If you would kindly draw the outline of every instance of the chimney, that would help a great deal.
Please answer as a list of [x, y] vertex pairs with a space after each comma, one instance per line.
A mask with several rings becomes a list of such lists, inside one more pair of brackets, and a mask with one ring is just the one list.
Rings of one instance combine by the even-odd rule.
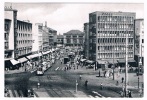
[[45, 20], [45, 27], [47, 27], [47, 22]]

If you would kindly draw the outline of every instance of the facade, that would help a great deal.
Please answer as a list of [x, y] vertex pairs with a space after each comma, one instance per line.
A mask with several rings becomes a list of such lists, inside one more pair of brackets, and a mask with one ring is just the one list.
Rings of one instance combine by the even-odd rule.
[[84, 32], [85, 36], [84, 49], [84, 55], [88, 60], [89, 58], [89, 23], [84, 23]]
[[4, 35], [5, 33], [4, 37], [5, 36], [4, 40], [5, 38], [4, 42], [5, 46], [4, 44], [5, 48], [4, 46], [5, 50], [5, 60], [9, 59], [7, 60], [9, 60], [13, 58], [14, 59], [16, 58], [17, 52], [17, 47], [16, 43], [17, 39], [16, 41], [17, 37], [17, 10], [11, 9], [5, 9], [4, 14], [5, 14], [4, 17], [4, 25], [5, 23], [4, 28]]
[[83, 47], [84, 45], [84, 33], [78, 30], [71, 30], [66, 33], [64, 33], [64, 44], [65, 46], [74, 47]]
[[51, 48], [55, 48], [56, 47], [57, 39], [57, 31], [51, 28], [48, 28], [50, 33], [49, 36], [49, 46], [50, 50]]
[[138, 60], [139, 57], [142, 58], [142, 63], [143, 65], [144, 53], [144, 19], [135, 19], [135, 59], [138, 63], [139, 61], [138, 62], [139, 58]]
[[18, 57], [25, 56], [32, 53], [32, 43], [33, 45], [32, 36], [32, 23], [31, 23], [28, 21], [23, 21], [17, 20], [17, 53], [18, 51], [17, 55]]
[[128, 62], [134, 62], [134, 20], [136, 16], [136, 14], [131, 12], [101, 12], [97, 11], [89, 14], [89, 42], [90, 40], [89, 46], [90, 50], [89, 51], [89, 58], [99, 63], [100, 61], [104, 60], [108, 62], [113, 64], [117, 62], [120, 62], [125, 63], [126, 51], [126, 39], [127, 37], [128, 45]]
[[57, 35], [57, 46], [63, 46], [64, 42], [63, 43], [64, 39], [64, 36], [62, 35]]

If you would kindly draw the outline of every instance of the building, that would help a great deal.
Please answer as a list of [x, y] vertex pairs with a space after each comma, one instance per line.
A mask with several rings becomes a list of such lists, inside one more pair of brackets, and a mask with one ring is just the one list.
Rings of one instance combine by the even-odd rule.
[[[127, 52], [128, 57], [128, 61], [129, 63], [134, 62], [134, 32], [135, 34], [134, 27], [134, 20], [136, 16], [136, 14], [132, 12], [111, 12], [95, 11], [97, 12], [90, 13], [89, 16], [89, 42], [90, 40], [89, 47], [89, 57], [90, 59], [98, 62], [99, 63], [110, 64], [121, 63], [125, 64], [126, 50], [126, 39], [127, 37], [128, 45], [128, 54]], [[124, 66], [123, 64], [122, 66]]]
[[48, 28], [50, 33], [49, 37], [49, 41], [50, 49], [53, 48], [55, 48], [57, 43], [57, 31], [51, 28]]
[[17, 10], [15, 10], [11, 8], [12, 9], [8, 8], [10, 9], [5, 8], [5, 19], [4, 17], [5, 25], [5, 33], [4, 31], [5, 37], [5, 42], [4, 40], [5, 44], [5, 68], [13, 69], [18, 68], [21, 66], [25, 66], [24, 65], [27, 61], [27, 59], [25, 57], [30, 54], [31, 54], [32, 48], [32, 24], [29, 22], [17, 20]]
[[64, 36], [59, 34], [58, 36], [57, 34], [57, 45], [58, 47], [63, 46], [64, 42], [63, 43], [64, 39]]
[[[136, 62], [139, 62], [139, 57], [142, 58], [142, 65], [144, 65], [144, 19], [135, 19], [135, 58]], [[136, 64], [139, 65], [139, 64], [140, 63]]]
[[4, 12], [4, 37], [5, 35], [4, 40], [4, 47], [5, 45], [4, 49], [5, 57], [4, 56], [5, 67], [6, 71], [8, 69], [18, 68], [18, 67], [20, 63], [20, 62], [16, 60], [18, 56], [17, 55], [18, 51], [17, 53], [17, 10], [13, 9], [11, 8], [13, 7], [5, 7]]
[[23, 21], [17, 20], [17, 53], [18, 51], [17, 55], [20, 59], [20, 57], [26, 57], [24, 56], [28, 55], [32, 53], [32, 43], [33, 45], [32, 38], [32, 23], [31, 23], [28, 21]]
[[84, 33], [78, 30], [72, 30], [68, 31], [68, 32], [63, 34], [64, 36], [64, 46], [67, 47], [71, 48], [72, 49], [80, 50], [80, 48], [82, 52], [84, 45]]
[[89, 58], [89, 23], [84, 23], [84, 30], [85, 38], [84, 42], [85, 40], [84, 45], [84, 55], [88, 60]]

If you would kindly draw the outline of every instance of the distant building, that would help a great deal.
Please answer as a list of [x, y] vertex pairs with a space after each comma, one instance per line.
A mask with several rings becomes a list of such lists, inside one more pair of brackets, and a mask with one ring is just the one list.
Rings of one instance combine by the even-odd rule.
[[144, 65], [144, 19], [135, 19], [135, 59], [138, 63], [139, 61], [139, 59], [137, 58], [141, 57], [142, 59], [142, 65]]
[[[136, 16], [136, 14], [131, 12], [111, 12], [95, 11], [97, 12], [90, 13], [89, 16], [89, 42], [90, 40], [89, 47], [89, 58], [100, 63], [104, 61], [107, 61], [104, 63], [114, 64], [112, 63], [117, 63], [117, 62], [125, 64], [126, 51], [126, 36], [128, 35], [127, 40], [128, 38], [128, 61], [129, 63], [134, 62], [134, 35], [135, 31], [134, 26], [134, 20]], [[123, 64], [122, 66], [124, 66]]]
[[57, 31], [49, 27], [48, 26], [49, 34], [49, 48], [51, 49], [56, 47], [57, 41]]
[[68, 31], [68, 32], [63, 34], [64, 36], [64, 44], [66, 47], [70, 47], [83, 48], [84, 44], [84, 33], [78, 30], [72, 30]]
[[89, 23], [84, 23], [84, 30], [85, 38], [84, 42], [85, 40], [84, 45], [84, 55], [88, 60], [89, 58]]
[[57, 46], [63, 46], [64, 42], [64, 36], [62, 35], [57, 35]]

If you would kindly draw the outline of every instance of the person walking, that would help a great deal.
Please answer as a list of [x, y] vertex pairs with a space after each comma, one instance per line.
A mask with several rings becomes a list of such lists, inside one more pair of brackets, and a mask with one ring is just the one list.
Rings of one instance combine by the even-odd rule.
[[124, 81], [124, 77], [122, 77], [122, 84]]
[[88, 81], [86, 79], [85, 83], [85, 87], [87, 90]]

